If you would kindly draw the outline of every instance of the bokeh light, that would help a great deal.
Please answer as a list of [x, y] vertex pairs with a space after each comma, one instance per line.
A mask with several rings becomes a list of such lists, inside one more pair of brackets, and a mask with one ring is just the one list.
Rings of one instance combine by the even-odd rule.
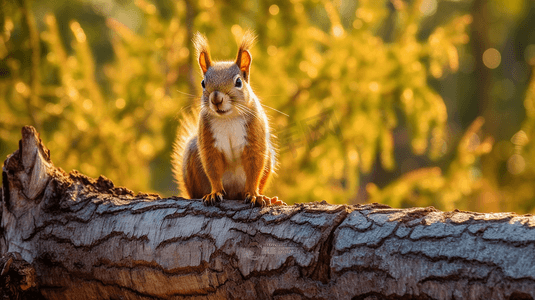
[[280, 10], [279, 8], [280, 7], [275, 4], [274, 4], [269, 7], [269, 13], [274, 16], [278, 14]]
[[[462, 0], [382, 1], [302, 1], [276, 2], [261, 0], [231, 6], [221, 1], [201, 0], [192, 5], [184, 2], [145, 0], [139, 1], [71, 0], [67, 10], [64, 2], [29, 1], [36, 22], [26, 22], [15, 1], [7, 1], [0, 40], [0, 151], [4, 157], [17, 147], [21, 125], [35, 125], [51, 148], [53, 161], [67, 171], [77, 169], [94, 176], [101, 174], [133, 190], [157, 192], [165, 196], [177, 195], [177, 189], [171, 174], [170, 154], [182, 114], [199, 107], [201, 77], [191, 36], [197, 31], [207, 35], [213, 60], [234, 60], [237, 44], [248, 29], [254, 29], [259, 38], [252, 50], [251, 86], [263, 104], [278, 140], [279, 173], [266, 193], [278, 196], [289, 203], [326, 200], [333, 203], [381, 202], [395, 207], [434, 206], [440, 209], [507, 210], [535, 213], [535, 71], [535, 45], [531, 32], [535, 3], [531, 0], [516, 0], [506, 6], [498, 0], [467, 2]], [[489, 193], [500, 200], [493, 204], [486, 200]], [[292, 142], [297, 151], [285, 150]], [[30, 37], [28, 27], [39, 34]]]
[[514, 175], [518, 175], [522, 173], [524, 170], [526, 166], [526, 164], [525, 160], [523, 156], [519, 154], [514, 154], [508, 159], [507, 164], [507, 169], [510, 173]]
[[125, 99], [121, 98], [118, 98], [115, 102], [115, 104], [118, 109], [122, 109], [124, 108], [126, 104]]
[[500, 65], [501, 61], [501, 55], [499, 51], [497, 49], [493, 48], [488, 48], [490, 49], [485, 50], [482, 57], [484, 65], [488, 68], [490, 69], [494, 69], [498, 67]]
[[435, 14], [438, 6], [437, 0], [423, 0], [420, 6], [420, 9], [421, 13], [427, 16], [429, 16]]

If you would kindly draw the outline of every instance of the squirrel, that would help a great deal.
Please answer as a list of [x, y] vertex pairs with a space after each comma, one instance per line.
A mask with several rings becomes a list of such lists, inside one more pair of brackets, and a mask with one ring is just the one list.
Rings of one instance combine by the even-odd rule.
[[266, 197], [263, 192], [275, 169], [276, 163], [275, 152], [267, 117], [258, 98], [254, 93], [249, 83], [252, 57], [249, 51], [255, 40], [254, 34], [248, 30], [243, 38], [235, 61], [216, 62], [211, 60], [207, 38], [198, 32], [193, 40], [197, 53], [198, 61], [203, 77], [201, 82], [202, 90], [200, 109], [197, 114], [184, 117], [177, 135], [172, 156], [173, 173], [182, 195], [186, 195], [191, 199], [201, 199], [205, 205], [212, 205], [225, 199], [243, 200], [252, 206], [287, 205], [276, 197]]

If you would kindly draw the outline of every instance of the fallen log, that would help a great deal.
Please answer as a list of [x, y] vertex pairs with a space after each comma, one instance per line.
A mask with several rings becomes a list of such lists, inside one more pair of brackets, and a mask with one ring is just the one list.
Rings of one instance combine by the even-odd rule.
[[[355, 205], [331, 205], [325, 202], [305, 203], [280, 207], [252, 208], [238, 201], [225, 200], [218, 207], [206, 207], [198, 200], [188, 200], [176, 197], [164, 199], [152, 194], [136, 194], [125, 188], [116, 186], [103, 176], [93, 179], [74, 171], [67, 174], [53, 165], [49, 153], [33, 127], [23, 127], [19, 149], [7, 158], [2, 169], [2, 202], [0, 251], [6, 258], [15, 255], [34, 268], [38, 292], [46, 299], [218, 299], [222, 298], [253, 299], [529, 299], [535, 298], [535, 216], [510, 213], [486, 214], [462, 211], [442, 212], [431, 207], [425, 208], [395, 209], [381, 204]], [[11, 268], [6, 264], [13, 259], [2, 259], [0, 268]]]

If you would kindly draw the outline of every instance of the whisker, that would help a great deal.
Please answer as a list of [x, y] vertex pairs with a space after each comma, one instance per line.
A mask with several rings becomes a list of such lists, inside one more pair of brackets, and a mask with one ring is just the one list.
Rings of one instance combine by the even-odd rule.
[[[272, 107], [262, 103], [260, 101], [256, 102], [258, 103], [262, 106], [266, 108], [270, 109], [283, 115], [287, 117], [289, 117], [289, 115], [283, 112]], [[242, 101], [245, 99], [232, 99], [231, 97], [231, 102], [236, 103], [240, 103], [236, 101], [238, 100], [242, 100]]]
[[289, 115], [278, 110], [274, 108], [264, 104], [260, 103], [263, 107], [268, 108], [283, 115], [287, 117], [289, 117]]
[[189, 104], [191, 105], [187, 105], [183, 107], [179, 110], [179, 114], [180, 113], [185, 110], [188, 109], [194, 105], [195, 104]]
[[235, 108], [238, 112], [239, 115], [243, 117], [244, 117], [245, 112], [239, 107], [237, 106], [235, 106]]
[[193, 103], [182, 107], [179, 111], [178, 113], [180, 113], [184, 111], [185, 110], [192, 108], [192, 107], [198, 109], [202, 106], [201, 105], [200, 103]]
[[257, 113], [250, 108], [240, 103], [236, 102], [235, 101], [235, 106], [238, 107], [238, 106], [242, 108], [247, 114], [255, 118], [260, 121], [262, 121], [262, 120], [257, 114]]
[[190, 94], [185, 92], [179, 91], [181, 90], [175, 90], [179, 93], [187, 96], [194, 97], [199, 97], [196, 95]]

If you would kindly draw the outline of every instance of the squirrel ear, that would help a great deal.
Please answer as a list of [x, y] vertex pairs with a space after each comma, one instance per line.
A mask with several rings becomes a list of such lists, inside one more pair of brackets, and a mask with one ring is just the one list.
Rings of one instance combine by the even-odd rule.
[[206, 37], [198, 32], [194, 35], [193, 42], [195, 47], [199, 58], [199, 64], [202, 70], [203, 74], [207, 72], [208, 68], [212, 65], [212, 62], [209, 53], [209, 48], [208, 43]]
[[249, 74], [250, 66], [252, 61], [252, 57], [249, 51], [247, 50], [243, 50], [238, 53], [238, 56], [236, 60], [236, 63], [240, 69], [245, 80], [248, 81], [249, 79]]
[[252, 60], [252, 56], [248, 50], [252, 47], [254, 43], [256, 38], [252, 30], [247, 30], [242, 38], [241, 44], [240, 44], [236, 61], [237, 66], [239, 67], [242, 75], [244, 79], [248, 82], [249, 80], [249, 73], [250, 67]]
[[203, 74], [205, 74], [210, 66], [212, 65], [212, 63], [208, 52], [201, 52], [199, 55], [199, 64], [202, 70]]

